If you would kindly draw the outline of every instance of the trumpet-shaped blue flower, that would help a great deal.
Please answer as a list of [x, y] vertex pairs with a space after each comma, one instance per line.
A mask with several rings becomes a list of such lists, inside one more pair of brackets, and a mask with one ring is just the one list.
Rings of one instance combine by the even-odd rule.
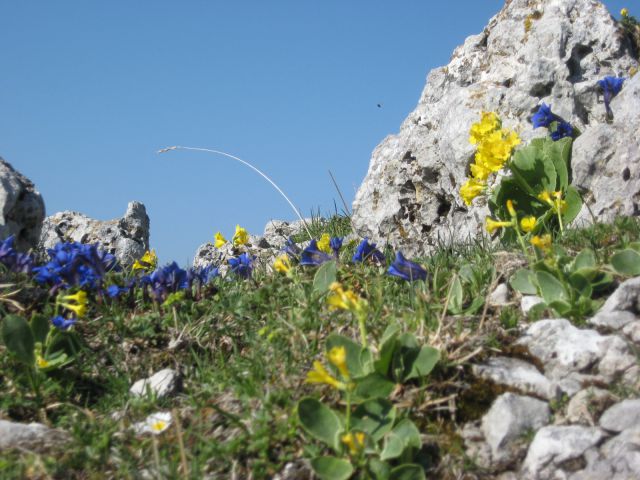
[[383, 254], [376, 247], [376, 243], [369, 243], [368, 239], [364, 238], [358, 246], [355, 253], [352, 258], [352, 261], [357, 263], [358, 262], [370, 261], [381, 265], [385, 263], [385, 258]]
[[168, 294], [189, 288], [189, 284], [187, 272], [179, 267], [176, 262], [172, 263], [156, 270], [149, 275], [142, 276], [140, 280], [142, 286], [148, 285], [151, 290], [151, 294], [154, 300], [160, 302], [164, 301]]
[[621, 90], [625, 79], [622, 77], [618, 77], [608, 76], [598, 81], [598, 85], [602, 88], [603, 92], [605, 106], [607, 114], [611, 115], [610, 102]]
[[116, 298], [121, 295], [130, 293], [133, 286], [133, 282], [127, 286], [121, 287], [114, 284], [107, 287], [105, 291], [109, 298]]
[[69, 319], [67, 319], [59, 315], [51, 319], [52, 324], [57, 328], [60, 330], [66, 330], [77, 322], [77, 319], [73, 318]]
[[3, 263], [8, 269], [17, 273], [30, 273], [33, 267], [33, 259], [29, 254], [18, 252], [14, 249], [14, 236], [12, 235], [0, 243], [0, 263]]
[[253, 261], [251, 255], [250, 257], [247, 253], [243, 253], [235, 258], [230, 258], [228, 261], [229, 264], [233, 273], [243, 278], [250, 278], [253, 268]]
[[302, 252], [300, 258], [300, 265], [307, 266], [316, 266], [326, 262], [332, 259], [332, 257], [326, 253], [318, 249], [317, 242], [315, 239], [312, 239], [309, 244]]
[[532, 117], [533, 128], [545, 127], [549, 127], [551, 123], [557, 119], [555, 115], [551, 110], [551, 106], [549, 106], [544, 103], [542, 103], [538, 110]]
[[560, 138], [571, 137], [573, 134], [573, 127], [569, 123], [564, 121], [557, 122], [556, 128], [551, 134], [551, 138], [555, 141], [562, 139]]
[[296, 258], [297, 259], [301, 253], [301, 250], [291, 237], [289, 237], [286, 242], [284, 247], [282, 251], [288, 255], [292, 258]]
[[198, 282], [200, 286], [204, 286], [210, 282], [219, 275], [219, 267], [212, 265], [208, 265], [204, 267], [195, 268], [191, 268], [188, 273], [190, 281], [194, 281]]
[[340, 249], [341, 249], [343, 242], [343, 237], [332, 237], [330, 240], [330, 247], [333, 251], [336, 258], [338, 257]]
[[397, 252], [395, 260], [390, 266], [387, 272], [389, 275], [396, 276], [408, 281], [425, 280], [428, 272], [420, 265], [414, 262], [408, 260], [403, 256], [401, 252]]

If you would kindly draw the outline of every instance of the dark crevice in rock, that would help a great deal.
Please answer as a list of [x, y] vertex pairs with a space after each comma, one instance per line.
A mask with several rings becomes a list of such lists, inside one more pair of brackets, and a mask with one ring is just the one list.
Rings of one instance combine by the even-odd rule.
[[412, 152], [410, 150], [406, 152], [402, 159], [403, 162], [408, 162], [406, 163], [414, 162], [416, 161], [416, 157], [412, 156]]
[[442, 196], [437, 196], [439, 203], [437, 210], [437, 214], [439, 217], [443, 217], [447, 215], [451, 209], [451, 203], [446, 197]]
[[623, 170], [622, 175], [622, 177], [624, 181], [628, 181], [630, 178], [630, 171], [629, 167], [627, 167]]
[[403, 195], [411, 194], [415, 195], [416, 191], [416, 187], [412, 180], [407, 180], [400, 188], [400, 194]]
[[572, 83], [576, 83], [583, 80], [583, 74], [581, 62], [585, 57], [593, 52], [592, 46], [579, 44], [573, 47], [572, 49], [570, 58], [565, 62], [569, 72], [567, 79]]
[[542, 83], [542, 82], [534, 84], [530, 89], [529, 93], [533, 96], [540, 98], [546, 97], [550, 95], [552, 91], [554, 85], [554, 81], [550, 81]]
[[440, 175], [440, 173], [436, 168], [430, 167], [426, 167], [422, 169], [422, 179], [425, 183], [432, 184], [436, 183], [439, 179]]

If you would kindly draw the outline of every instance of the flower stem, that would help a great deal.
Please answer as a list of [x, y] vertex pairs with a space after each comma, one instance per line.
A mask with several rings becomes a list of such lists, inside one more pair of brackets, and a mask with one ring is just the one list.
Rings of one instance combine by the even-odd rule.
[[361, 341], [363, 348], [367, 348], [368, 344], [367, 340], [366, 319], [366, 312], [357, 312], [356, 314], [359, 326]]

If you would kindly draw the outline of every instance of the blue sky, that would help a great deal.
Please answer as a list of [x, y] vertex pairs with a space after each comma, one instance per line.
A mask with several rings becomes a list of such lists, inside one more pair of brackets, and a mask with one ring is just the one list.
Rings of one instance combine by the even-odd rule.
[[[41, 0], [0, 2], [0, 58], [0, 155], [32, 180], [43, 195], [49, 215], [62, 210], [76, 210], [98, 219], [121, 217], [129, 200], [143, 201], [151, 218], [151, 243], [163, 261], [189, 262], [199, 245], [210, 240], [217, 229], [230, 236], [237, 222], [258, 235], [268, 220], [295, 218], [288, 205], [268, 184], [249, 169], [223, 157], [191, 152], [155, 153], [164, 146], [181, 145], [219, 149], [241, 157], [267, 172], [306, 215], [312, 210], [330, 214], [339, 199], [327, 172], [331, 169], [349, 204], [366, 172], [372, 150], [387, 135], [395, 132], [417, 102], [429, 70], [447, 63], [454, 48], [469, 35], [479, 33], [504, 2], [498, 0], [435, 2], [421, 0], [383, 1], [375, 0], [199, 1]], [[604, 2], [616, 16], [625, 2], [613, 0]]]

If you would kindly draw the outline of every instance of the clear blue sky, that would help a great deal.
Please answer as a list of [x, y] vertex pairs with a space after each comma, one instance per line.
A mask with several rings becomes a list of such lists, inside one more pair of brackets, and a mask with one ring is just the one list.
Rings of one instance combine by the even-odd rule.
[[[255, 173], [229, 159], [200, 153], [180, 152], [158, 155], [157, 149], [175, 144], [219, 149], [244, 158], [270, 174], [306, 215], [314, 208], [329, 214], [339, 199], [327, 173], [330, 168], [350, 204], [366, 172], [371, 152], [386, 135], [396, 132], [405, 116], [415, 107], [429, 70], [447, 63], [454, 48], [469, 35], [478, 33], [503, 4], [501, 0], [442, 2], [419, 0], [383, 1], [376, 0], [198, 1], [64, 0], [4, 1], [0, 2], [0, 155], [33, 180], [45, 199], [48, 214], [72, 209], [102, 220], [122, 216], [130, 199], [144, 202], [151, 220], [151, 243], [163, 261], [174, 260], [185, 265], [200, 244], [210, 240], [217, 229], [230, 236], [237, 222], [258, 235], [271, 218], [291, 219], [295, 216], [283, 199]], [[604, 2], [616, 15], [625, 2], [612, 0]]]

